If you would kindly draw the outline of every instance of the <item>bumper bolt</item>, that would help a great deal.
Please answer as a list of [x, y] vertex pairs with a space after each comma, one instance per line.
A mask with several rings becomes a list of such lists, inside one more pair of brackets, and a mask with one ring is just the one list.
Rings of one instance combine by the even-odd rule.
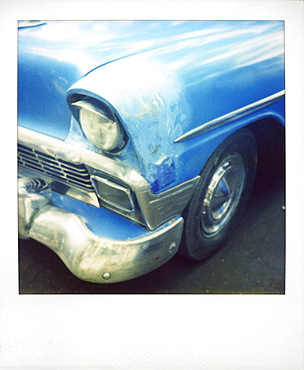
[[177, 244], [175, 243], [177, 242], [172, 242], [169, 247], [169, 253], [173, 253], [176, 249]]
[[111, 274], [108, 272], [106, 272], [102, 275], [103, 279], [108, 280], [111, 278]]

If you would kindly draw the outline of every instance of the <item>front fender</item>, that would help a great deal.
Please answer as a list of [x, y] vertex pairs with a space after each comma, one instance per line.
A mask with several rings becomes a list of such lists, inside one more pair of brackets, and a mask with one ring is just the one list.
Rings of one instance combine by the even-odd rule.
[[[152, 191], [159, 192], [187, 180], [199, 174], [206, 161], [218, 144], [236, 129], [248, 124], [255, 118], [261, 119], [268, 115], [273, 116], [279, 114], [276, 103], [265, 109], [264, 101], [277, 94], [281, 95], [284, 89], [284, 35], [282, 22], [222, 22], [211, 25], [209, 31], [189, 39], [181, 40], [175, 44], [121, 59], [96, 69], [72, 86], [67, 95], [78, 93], [87, 94], [106, 101], [116, 112], [122, 121], [130, 139], [131, 146], [137, 155], [138, 163], [132, 157], [130, 147], [125, 149], [120, 158], [139, 170], [151, 185]], [[217, 129], [181, 143], [177, 139], [183, 137], [197, 128], [222, 119], [221, 127], [213, 126]], [[236, 112], [242, 112], [237, 121], [227, 123], [224, 118]], [[257, 105], [257, 109], [253, 113], [251, 108]]]
[[[68, 96], [72, 94], [86, 94], [102, 100], [112, 107], [123, 123], [125, 129], [128, 134], [132, 148], [136, 152], [140, 170], [152, 186], [153, 191], [157, 192], [176, 181], [176, 159], [181, 153], [182, 147], [175, 144], [174, 139], [183, 133], [183, 125], [185, 120], [189, 119], [190, 107], [183, 98], [182, 87], [177, 77], [170, 73], [157, 61], [145, 58], [145, 54], [120, 60], [97, 69], [83, 78], [68, 90]], [[136, 166], [135, 162], [125, 154], [123, 159], [129, 161], [129, 165]], [[125, 149], [131, 153], [131, 149]]]

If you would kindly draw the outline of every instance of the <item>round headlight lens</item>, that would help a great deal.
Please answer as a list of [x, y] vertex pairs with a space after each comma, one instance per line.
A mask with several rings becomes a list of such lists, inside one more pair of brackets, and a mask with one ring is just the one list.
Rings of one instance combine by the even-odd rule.
[[124, 143], [124, 135], [121, 128], [114, 115], [108, 112], [106, 112], [92, 104], [90, 101], [85, 100], [81, 100], [76, 102], [72, 103], [72, 106], [77, 107], [79, 112], [78, 117], [79, 117], [79, 121], [86, 136], [92, 144], [99, 148], [103, 150], [108, 151], [121, 148]]

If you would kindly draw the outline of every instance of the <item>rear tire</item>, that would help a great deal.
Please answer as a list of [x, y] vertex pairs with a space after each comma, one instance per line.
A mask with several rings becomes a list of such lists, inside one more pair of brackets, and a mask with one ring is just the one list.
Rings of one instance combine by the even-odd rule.
[[185, 220], [183, 238], [178, 252], [184, 257], [195, 260], [202, 260], [209, 257], [225, 244], [235, 227], [244, 209], [250, 194], [255, 177], [257, 160], [257, 149], [255, 139], [251, 131], [247, 129], [241, 129], [230, 136], [218, 147], [210, 158], [200, 174], [201, 178], [193, 195], [183, 214]]

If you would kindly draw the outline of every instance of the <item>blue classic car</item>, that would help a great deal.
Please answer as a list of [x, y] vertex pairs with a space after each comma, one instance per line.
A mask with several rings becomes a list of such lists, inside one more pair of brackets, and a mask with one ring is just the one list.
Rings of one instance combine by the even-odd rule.
[[202, 260], [213, 254], [226, 242], [237, 223], [250, 195], [258, 163], [262, 164], [277, 136], [284, 132], [284, 23], [280, 21], [79, 21], [20, 21], [18, 43], [18, 163], [19, 235], [21, 239], [33, 238], [55, 251], [73, 274], [86, 281], [102, 283], [118, 282], [138, 277], [161, 266], [177, 253], [193, 260]]

